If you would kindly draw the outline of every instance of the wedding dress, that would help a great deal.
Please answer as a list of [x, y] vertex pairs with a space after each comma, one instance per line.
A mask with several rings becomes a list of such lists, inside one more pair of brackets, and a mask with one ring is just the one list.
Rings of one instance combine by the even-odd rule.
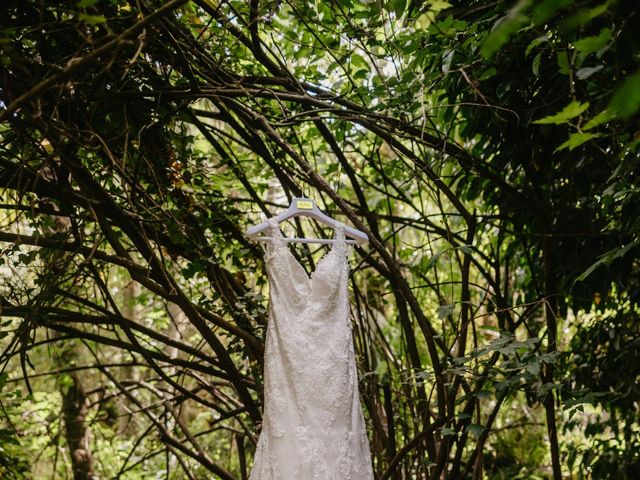
[[335, 243], [319, 262], [310, 277], [290, 250], [276, 220], [269, 219], [272, 241], [265, 246], [265, 259], [269, 284], [269, 317], [265, 348], [264, 381], [264, 410], [262, 426], [249, 480], [373, 480], [369, 443], [360, 402], [349, 312], [348, 281], [349, 274], [348, 253], [343, 224], [334, 230]]

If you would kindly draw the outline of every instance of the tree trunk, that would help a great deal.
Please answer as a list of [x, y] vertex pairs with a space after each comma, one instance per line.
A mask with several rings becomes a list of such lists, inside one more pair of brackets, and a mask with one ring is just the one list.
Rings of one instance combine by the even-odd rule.
[[[545, 315], [548, 339], [547, 352], [550, 353], [556, 352], [557, 348], [557, 298], [555, 295], [555, 284], [552, 266], [553, 264], [551, 241], [549, 236], [545, 236], [543, 247], [544, 271], [545, 309]], [[546, 414], [546, 419], [554, 480], [561, 480], [562, 478], [559, 447], [557, 435], [557, 427], [555, 415], [555, 398], [554, 391], [550, 390], [547, 394], [543, 402]], [[554, 367], [552, 363], [545, 363], [542, 376], [544, 384], [554, 383]]]
[[65, 428], [65, 435], [71, 457], [73, 468], [74, 480], [89, 480], [94, 479], [92, 457], [90, 449], [90, 431], [87, 427], [86, 418], [88, 411], [87, 398], [82, 383], [76, 374], [71, 375], [73, 383], [67, 390], [63, 398], [63, 409]]

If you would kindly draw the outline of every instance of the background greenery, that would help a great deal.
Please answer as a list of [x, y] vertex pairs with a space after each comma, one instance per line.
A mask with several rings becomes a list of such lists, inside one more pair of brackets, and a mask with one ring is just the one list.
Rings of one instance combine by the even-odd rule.
[[[261, 421], [263, 344], [267, 314], [268, 289], [260, 247], [246, 238], [245, 229], [288, 206], [292, 196], [310, 195], [326, 213], [369, 233], [370, 243], [355, 248], [350, 260], [353, 331], [362, 397], [377, 479], [586, 478], [640, 478], [639, 391], [640, 366], [639, 279], [640, 7], [632, 0], [315, 1], [115, 0], [48, 1], [10, 0], [0, 5], [0, 456], [1, 478], [247, 479]], [[286, 226], [290, 235], [328, 235], [319, 226], [302, 219]], [[297, 244], [295, 253], [311, 272], [323, 249]]]

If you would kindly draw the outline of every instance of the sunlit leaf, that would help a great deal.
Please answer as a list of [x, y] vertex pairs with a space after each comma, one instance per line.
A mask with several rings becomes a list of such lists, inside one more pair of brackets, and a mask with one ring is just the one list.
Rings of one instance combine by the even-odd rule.
[[575, 101], [573, 101], [565, 107], [559, 112], [553, 115], [551, 115], [535, 121], [532, 123], [539, 124], [563, 124], [583, 113], [590, 106], [589, 102], [582, 103]]
[[605, 109], [597, 115], [588, 121], [582, 128], [584, 130], [588, 130], [604, 123], [606, 123], [616, 118], [618, 114], [614, 111], [609, 109]]
[[601, 134], [597, 133], [580, 132], [578, 133], [572, 133], [569, 137], [569, 139], [557, 147], [555, 151], [560, 151], [568, 148], [571, 151], [588, 141], [594, 138], [602, 136]]
[[106, 17], [103, 15], [93, 15], [84, 13], [80, 13], [79, 12], [78, 17], [81, 21], [91, 24], [97, 24], [106, 22]]

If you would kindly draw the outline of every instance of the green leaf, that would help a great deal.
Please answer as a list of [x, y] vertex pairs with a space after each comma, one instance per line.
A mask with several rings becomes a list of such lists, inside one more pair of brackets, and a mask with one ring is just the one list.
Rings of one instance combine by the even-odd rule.
[[435, 254], [427, 261], [427, 262], [425, 266], [426, 269], [429, 269], [436, 265], [437, 262], [442, 253], [443, 252], [439, 252]]
[[381, 378], [388, 374], [388, 370], [389, 372], [388, 366], [386, 362], [379, 362], [376, 367], [375, 371], [376, 377], [377, 375], [380, 379]]
[[76, 6], [80, 8], [84, 8], [92, 6], [98, 2], [98, 0], [79, 0], [76, 4]]
[[487, 390], [480, 390], [474, 394], [474, 396], [481, 400], [486, 399], [492, 398], [493, 395], [491, 391]]
[[537, 78], [539, 76], [539, 72], [541, 57], [541, 53], [538, 53], [534, 58], [533, 62], [532, 63], [532, 71]]
[[628, 118], [635, 114], [640, 107], [640, 70], [627, 79], [616, 91], [611, 100], [608, 108], [618, 113], [623, 118]]
[[[0, 440], [3, 440], [0, 443], [9, 443], [15, 445], [20, 445], [19, 441], [18, 440], [15, 435], [15, 432], [12, 430], [4, 429], [0, 429]], [[13, 478], [24, 478], [22, 477], [10, 477]]]
[[476, 423], [472, 423], [466, 426], [466, 430], [470, 432], [475, 438], [479, 438], [483, 431], [484, 431], [484, 427], [481, 425]]
[[359, 69], [353, 76], [353, 78], [357, 80], [358, 79], [365, 79], [368, 77], [369, 73], [369, 71], [365, 69]]
[[557, 352], [550, 352], [552, 353], [547, 353], [543, 354], [538, 357], [539, 359], [542, 363], [551, 364], [555, 364], [557, 355]]
[[443, 427], [441, 430], [441, 436], [444, 437], [449, 436], [456, 435], [456, 432], [453, 430], [447, 427]]
[[18, 258], [19, 262], [25, 265], [29, 265], [33, 259], [31, 255], [27, 253], [20, 253], [18, 256]]
[[573, 0], [540, 0], [537, 4], [533, 10], [532, 17], [533, 22], [535, 25], [539, 25], [547, 21], [560, 9], [564, 7], [573, 3]]
[[443, 0], [430, 0], [428, 3], [431, 10], [435, 12], [439, 12], [452, 7], [452, 4], [447, 1]]
[[584, 412], [584, 408], [583, 405], [579, 405], [569, 410], [569, 419], [570, 421], [573, 417], [578, 411], [583, 412]]
[[588, 133], [580, 132], [578, 133], [572, 133], [569, 137], [569, 139], [556, 148], [554, 152], [563, 150], [567, 148], [571, 151], [586, 142], [594, 138], [603, 136], [602, 134], [596, 133]]
[[614, 111], [609, 109], [605, 109], [590, 120], [582, 127], [582, 130], [588, 130], [599, 125], [603, 123], [609, 122], [617, 117], [617, 113]]
[[527, 372], [535, 376], [539, 375], [540, 371], [540, 364], [538, 363], [531, 363], [526, 366], [526, 368]]
[[430, 25], [434, 22], [436, 17], [439, 12], [446, 9], [451, 7], [451, 4], [449, 2], [442, 0], [430, 0], [428, 3], [428, 10], [417, 18], [414, 23], [414, 26], [419, 29], [428, 29]]
[[560, 124], [565, 123], [569, 120], [576, 117], [585, 111], [589, 107], [590, 103], [588, 102], [582, 103], [575, 101], [573, 101], [565, 107], [559, 112], [553, 115], [545, 117], [541, 119], [535, 121], [532, 123], [539, 124]]
[[497, 21], [492, 30], [483, 43], [481, 49], [482, 56], [487, 59], [492, 57], [509, 39], [513, 34], [522, 28], [525, 24], [529, 22], [529, 18], [522, 13], [529, 4], [528, 0], [520, 0], [509, 12], [508, 14]]
[[189, 279], [193, 277], [197, 274], [205, 269], [205, 265], [199, 260], [197, 259], [189, 263], [186, 267], [181, 270], [181, 272], [185, 279]]
[[386, 2], [385, 9], [394, 13], [396, 18], [400, 18], [403, 14], [406, 7], [406, 0], [390, 0]]
[[472, 254], [473, 252], [473, 246], [471, 245], [463, 245], [459, 247], [456, 247], [465, 254]]
[[496, 75], [497, 71], [494, 67], [490, 67], [483, 72], [478, 76], [478, 81], [483, 81], [488, 79]]
[[576, 51], [582, 55], [585, 56], [598, 51], [607, 45], [612, 36], [612, 32], [610, 28], [606, 28], [601, 31], [599, 35], [582, 38], [574, 43]]
[[446, 74], [449, 73], [450, 69], [451, 69], [451, 65], [455, 51], [454, 49], [448, 49], [443, 53], [442, 66], [442, 72]]
[[592, 67], [588, 67], [580, 68], [576, 73], [576, 77], [580, 80], [585, 80], [592, 76], [594, 74], [603, 69], [604, 69], [604, 65], [597, 65], [599, 66]]
[[559, 72], [565, 75], [569, 75], [569, 62], [566, 50], [561, 50], [557, 52], [557, 63], [559, 68]]
[[527, 57], [534, 48], [543, 43], [548, 42], [549, 38], [546, 34], [536, 38], [530, 42], [525, 51], [525, 57]]
[[79, 20], [91, 24], [95, 24], [102, 23], [106, 22], [106, 17], [103, 15], [92, 15], [83, 13], [79, 13], [78, 16]]
[[437, 310], [437, 314], [439, 319], [443, 319], [453, 313], [455, 306], [456, 305], [450, 304], [448, 305], [441, 305]]
[[587, 8], [579, 10], [576, 14], [564, 21], [561, 26], [563, 30], [572, 30], [584, 25], [596, 17], [608, 12], [612, 2], [611, 0], [590, 9]]
[[599, 259], [580, 275], [576, 278], [575, 282], [584, 281], [594, 271], [598, 268], [603, 265], [609, 265], [614, 259], [621, 258], [625, 255], [632, 249], [640, 244], [640, 238], [634, 241], [621, 248], [616, 248], [608, 251], [599, 257]]

